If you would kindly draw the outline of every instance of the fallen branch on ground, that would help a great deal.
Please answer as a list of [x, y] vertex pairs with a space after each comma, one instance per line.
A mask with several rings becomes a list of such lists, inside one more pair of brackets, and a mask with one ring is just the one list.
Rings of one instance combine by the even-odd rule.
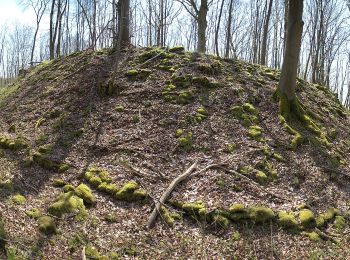
[[196, 168], [198, 164], [197, 160], [196, 162], [189, 167], [185, 172], [173, 180], [166, 190], [162, 195], [159, 201], [159, 202], [156, 203], [155, 207], [152, 212], [148, 220], [147, 227], [150, 228], [154, 225], [156, 219], [160, 208], [163, 203], [167, 200], [171, 193], [178, 184], [192, 174], [192, 173]]

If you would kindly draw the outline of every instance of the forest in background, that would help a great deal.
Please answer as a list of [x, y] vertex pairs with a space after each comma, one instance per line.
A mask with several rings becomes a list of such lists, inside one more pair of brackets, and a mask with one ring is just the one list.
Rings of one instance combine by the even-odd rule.
[[[248, 62], [262, 64], [279, 70], [282, 65], [286, 35], [285, 23], [288, 7], [285, 0], [222, 0], [218, 1], [202, 0], [131, 0], [130, 5], [130, 32], [134, 46], [170, 46], [183, 45], [188, 50], [198, 50], [198, 35], [202, 34], [205, 52], [228, 58], [240, 59]], [[7, 24], [0, 29], [0, 86], [4, 86], [17, 77], [20, 71], [44, 60], [57, 58], [89, 48], [94, 49], [113, 47], [117, 38], [118, 30], [118, 12], [119, 0], [23, 0], [17, 3], [23, 8], [34, 10], [37, 19], [31, 24], [24, 24], [19, 21]], [[350, 41], [350, 0], [305, 0], [304, 23], [300, 61], [298, 72], [299, 77], [317, 84], [324, 85], [337, 94], [340, 100], [346, 107], [350, 107], [350, 91], [348, 91], [350, 83]]]

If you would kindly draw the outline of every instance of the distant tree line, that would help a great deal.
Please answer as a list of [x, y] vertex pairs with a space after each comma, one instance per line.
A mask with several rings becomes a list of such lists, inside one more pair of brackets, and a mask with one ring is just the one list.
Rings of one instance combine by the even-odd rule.
[[[129, 41], [136, 46], [166, 46], [183, 45], [189, 50], [211, 53], [227, 58], [240, 59], [278, 69], [282, 69], [287, 37], [287, 24], [289, 5], [287, 0], [115, 0], [22, 0], [21, 5], [35, 13], [35, 20], [32, 25], [17, 23], [0, 29], [0, 86], [18, 75], [20, 70], [43, 60], [57, 58], [76, 51], [120, 46]], [[321, 84], [338, 94], [340, 101], [350, 107], [350, 44], [350, 0], [304, 0], [302, 43], [297, 71], [299, 77], [317, 84]]]

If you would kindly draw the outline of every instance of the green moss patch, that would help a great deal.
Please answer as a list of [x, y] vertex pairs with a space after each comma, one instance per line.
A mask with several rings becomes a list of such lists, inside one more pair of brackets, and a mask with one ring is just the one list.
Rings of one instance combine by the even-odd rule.
[[55, 234], [57, 233], [57, 229], [55, 224], [52, 218], [48, 216], [43, 216], [39, 218], [38, 219], [38, 227], [40, 232], [45, 234], [48, 235]]
[[214, 60], [210, 63], [206, 63], [202, 62], [198, 64], [198, 67], [197, 67], [200, 72], [205, 73], [211, 75], [217, 75], [221, 73], [222, 69], [222, 65], [219, 61], [215, 60]]
[[136, 182], [132, 182], [132, 181], [123, 185], [121, 189], [120, 189], [115, 193], [115, 197], [119, 200], [128, 201], [130, 202], [135, 201], [141, 201], [146, 199], [147, 197], [147, 192], [144, 190], [139, 188], [139, 186]]
[[284, 211], [280, 211], [278, 214], [278, 222], [283, 228], [290, 229], [295, 229], [298, 227], [298, 223], [296, 219], [294, 214]]
[[169, 48], [169, 52], [172, 53], [180, 54], [184, 54], [185, 48], [182, 46], [175, 46], [171, 48]]
[[147, 79], [152, 72], [152, 70], [146, 69], [139, 69], [137, 70], [133, 69], [128, 71], [124, 74], [130, 79], [133, 80], [143, 80]]
[[27, 147], [27, 143], [26, 142], [23, 138], [19, 137], [13, 139], [0, 135], [0, 148], [12, 150], [16, 150], [25, 147]]
[[42, 216], [42, 212], [38, 209], [36, 208], [31, 209], [33, 210], [29, 210], [25, 212], [28, 217], [35, 219], [37, 219]]
[[258, 207], [252, 206], [248, 208], [249, 215], [251, 220], [252, 220], [256, 223], [264, 223], [268, 221], [272, 220], [275, 218], [275, 214], [274, 213], [270, 208], [260, 206]]
[[248, 132], [248, 136], [253, 139], [259, 142], [263, 141], [263, 131], [261, 127], [254, 125], [252, 126], [250, 126]]
[[26, 198], [22, 195], [18, 194], [16, 196], [15, 194], [12, 198], [12, 201], [16, 204], [24, 204], [26, 202]]
[[187, 150], [191, 149], [193, 144], [193, 136], [192, 132], [188, 132], [187, 134], [182, 134], [178, 139], [179, 146], [184, 149]]
[[230, 108], [230, 113], [235, 117], [241, 121], [244, 126], [249, 126], [258, 122], [259, 120], [259, 114], [258, 110], [251, 104], [249, 103], [245, 103], [241, 106], [235, 105]]
[[91, 205], [95, 203], [95, 199], [90, 188], [86, 185], [84, 184], [80, 184], [75, 190], [75, 194], [83, 200], [85, 204]]
[[299, 212], [299, 214], [300, 224], [305, 228], [312, 228], [316, 226], [316, 220], [314, 214], [311, 210], [307, 209], [304, 209]]
[[87, 212], [82, 198], [78, 197], [74, 191], [70, 191], [66, 193], [61, 193], [55, 200], [53, 204], [50, 205], [48, 209], [49, 213], [53, 215], [58, 217], [62, 217], [65, 214], [76, 214], [76, 218], [77, 220], [81, 220], [85, 218], [87, 216]]

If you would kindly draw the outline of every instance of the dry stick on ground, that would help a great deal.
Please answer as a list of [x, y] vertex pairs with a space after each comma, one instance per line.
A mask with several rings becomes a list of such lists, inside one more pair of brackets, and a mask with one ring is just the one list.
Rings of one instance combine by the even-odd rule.
[[336, 244], [340, 242], [338, 241], [333, 237], [329, 235], [317, 228], [315, 228], [316, 233], [323, 239], [326, 240], [328, 240]]
[[86, 256], [85, 249], [86, 251], [85, 247], [85, 245], [82, 250], [82, 254], [81, 252], [82, 256], [82, 260], [86, 260]]
[[184, 173], [180, 175], [172, 181], [168, 188], [166, 190], [162, 195], [159, 201], [159, 202], [156, 203], [155, 207], [152, 212], [148, 220], [147, 227], [150, 228], [154, 225], [156, 219], [161, 206], [167, 199], [170, 195], [174, 188], [182, 181], [192, 174], [192, 173], [196, 168], [198, 164], [198, 161], [195, 162], [195, 163], [191, 165], [191, 167], [187, 169]]

